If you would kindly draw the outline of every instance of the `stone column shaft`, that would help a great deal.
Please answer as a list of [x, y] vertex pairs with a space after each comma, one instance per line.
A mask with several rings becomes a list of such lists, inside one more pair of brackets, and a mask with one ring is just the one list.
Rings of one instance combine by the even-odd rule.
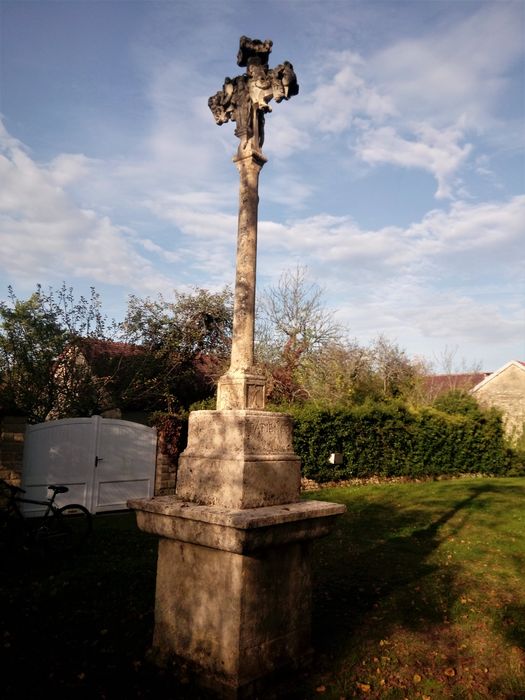
[[266, 160], [263, 156], [253, 153], [245, 157], [236, 157], [234, 161], [240, 173], [239, 205], [234, 306], [233, 333], [230, 371], [235, 372], [248, 372], [252, 369], [254, 362], [255, 295], [258, 209], [258, 186], [259, 174]]
[[259, 174], [266, 160], [262, 153], [253, 150], [248, 146], [245, 155], [238, 155], [233, 159], [240, 173], [239, 206], [235, 289], [234, 296], [233, 333], [230, 367], [227, 373], [219, 379], [217, 394], [217, 410], [265, 409], [265, 380], [254, 371], [255, 292], [256, 286], [257, 225], [258, 221], [258, 188]]

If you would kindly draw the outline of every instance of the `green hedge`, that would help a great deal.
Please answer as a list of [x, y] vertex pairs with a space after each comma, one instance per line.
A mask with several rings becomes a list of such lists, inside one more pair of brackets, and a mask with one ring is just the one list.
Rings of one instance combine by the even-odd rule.
[[[516, 462], [516, 457], [506, 445], [500, 415], [494, 411], [481, 412], [477, 415], [450, 414], [431, 408], [412, 410], [400, 403], [391, 402], [384, 404], [366, 404], [349, 409], [333, 410], [316, 409], [312, 407], [292, 408], [287, 410], [294, 418], [294, 447], [302, 462], [302, 472], [305, 477], [321, 482], [326, 481], [375, 476], [396, 476], [421, 477], [470, 473], [503, 474], [520, 467]], [[331, 452], [343, 452], [343, 465], [331, 465], [328, 460]]]

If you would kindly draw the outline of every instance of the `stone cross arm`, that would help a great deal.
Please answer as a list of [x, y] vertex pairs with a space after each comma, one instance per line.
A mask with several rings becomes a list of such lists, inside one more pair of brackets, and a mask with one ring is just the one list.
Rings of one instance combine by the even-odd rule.
[[222, 90], [210, 97], [208, 103], [217, 124], [221, 125], [231, 120], [236, 123], [235, 135], [240, 138], [239, 155], [244, 155], [248, 149], [259, 153], [264, 140], [264, 114], [271, 111], [269, 103], [273, 99], [278, 103], [298, 94], [299, 88], [292, 64], [287, 61], [270, 69], [268, 65], [268, 58], [272, 48], [272, 42], [268, 40], [263, 41], [242, 36], [240, 40], [240, 46], [237, 58], [238, 66], [246, 66], [246, 73], [234, 78], [226, 77]]

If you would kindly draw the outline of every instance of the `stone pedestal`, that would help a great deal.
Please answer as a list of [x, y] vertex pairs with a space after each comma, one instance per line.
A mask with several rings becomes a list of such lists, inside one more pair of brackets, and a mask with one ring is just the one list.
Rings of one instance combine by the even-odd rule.
[[149, 500], [130, 501], [129, 506], [137, 510], [138, 525], [143, 530], [160, 536], [157, 580], [153, 650], [157, 661], [164, 665], [183, 663], [199, 684], [214, 689], [221, 698], [266, 697], [264, 689], [279, 674], [296, 668], [308, 661], [310, 652], [311, 590], [311, 541], [328, 533], [335, 519], [345, 508], [341, 505], [316, 501], [240, 510], [193, 504], [168, 496]]
[[235, 509], [254, 508], [298, 501], [300, 490], [300, 459], [293, 453], [292, 438], [292, 421], [290, 417], [280, 413], [250, 410], [231, 410], [227, 411], [195, 411], [190, 414], [187, 449], [180, 455], [176, 492], [178, 497], [191, 502]]
[[188, 446], [180, 458], [176, 495], [128, 502], [128, 506], [136, 510], [138, 527], [160, 536], [155, 609], [154, 656], [162, 665], [183, 664], [199, 684], [214, 688], [222, 698], [266, 697], [260, 691], [276, 674], [294, 669], [308, 660], [310, 645], [311, 594], [311, 547], [313, 539], [326, 535], [345, 508], [340, 504], [300, 500], [300, 463], [292, 447], [292, 419], [287, 415], [271, 412], [242, 409], [218, 411], [195, 411], [190, 414]]

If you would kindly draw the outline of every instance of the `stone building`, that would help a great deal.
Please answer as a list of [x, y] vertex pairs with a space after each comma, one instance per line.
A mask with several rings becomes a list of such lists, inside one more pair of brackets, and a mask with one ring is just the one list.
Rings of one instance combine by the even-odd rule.
[[509, 362], [496, 371], [486, 377], [471, 389], [471, 393], [482, 406], [498, 408], [502, 413], [504, 421], [505, 430], [508, 436], [514, 441], [520, 440], [525, 428], [525, 362], [513, 360]]

